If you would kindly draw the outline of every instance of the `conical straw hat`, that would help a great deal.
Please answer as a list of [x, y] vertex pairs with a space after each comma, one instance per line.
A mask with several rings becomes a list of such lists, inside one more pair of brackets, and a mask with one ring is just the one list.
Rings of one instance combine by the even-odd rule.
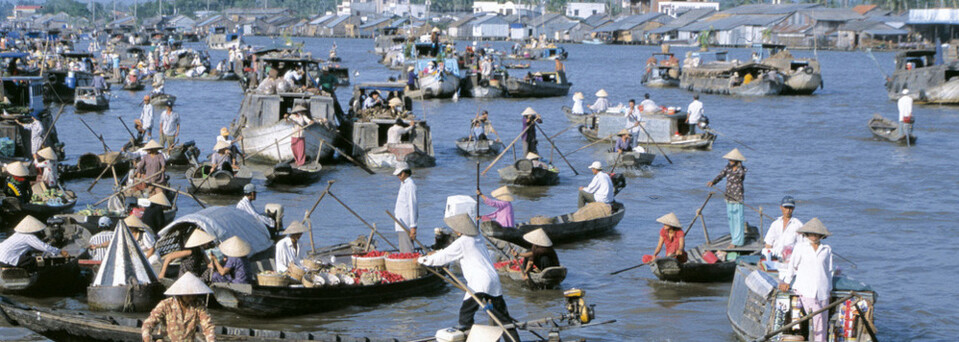
[[479, 234], [479, 232], [476, 226], [471, 217], [468, 214], [464, 213], [445, 218], [444, 221], [450, 228], [456, 232], [469, 236], [475, 236]]
[[251, 250], [251, 245], [236, 235], [222, 242], [219, 246], [220, 251], [224, 254], [230, 257], [245, 257], [250, 254]]
[[190, 272], [186, 272], [163, 293], [168, 296], [197, 295], [212, 294], [213, 292], [202, 280]]
[[33, 233], [41, 231], [45, 229], [46, 225], [42, 222], [32, 216], [28, 215], [22, 219], [15, 228], [14, 231], [20, 233]]
[[526, 155], [526, 159], [531, 159], [529, 160], [538, 159], [542, 158], [537, 154], [532, 152], [530, 152]]
[[532, 244], [544, 247], [551, 247], [553, 244], [546, 233], [542, 228], [539, 228], [523, 235], [523, 239], [528, 242]]
[[678, 218], [674, 213], [671, 212], [658, 218], [656, 222], [662, 223], [665, 225], [676, 228], [683, 228]]
[[48, 160], [56, 160], [58, 159], [56, 154], [51, 147], [47, 147], [38, 151], [38, 155]]
[[196, 228], [185, 243], [184, 248], [192, 248], [204, 245], [213, 241], [214, 241], [214, 237], [200, 229]]
[[595, 96], [600, 97], [607, 97], [608, 95], [608, 94], [604, 89], [600, 89], [595, 95]]
[[129, 215], [123, 220], [127, 227], [132, 228], [136, 228], [142, 230], [150, 229], [149, 228], [141, 219], [134, 215]]
[[738, 149], [739, 148], [734, 148], [734, 149], [722, 157], [725, 159], [743, 162], [744, 161], [746, 161], [746, 158], [742, 155]]
[[29, 176], [29, 170], [20, 162], [14, 162], [6, 165], [6, 171], [10, 174], [14, 176], [21, 177], [25, 177]]
[[310, 229], [299, 221], [295, 221], [290, 224], [287, 227], [282, 233], [282, 235], [289, 235], [306, 232]]
[[585, 98], [582, 92], [577, 92], [573, 95], [573, 99], [577, 100], [581, 100], [585, 99]]
[[309, 111], [308, 108], [302, 105], [297, 105], [293, 107], [292, 113], [307, 112]]
[[507, 186], [503, 186], [491, 192], [491, 196], [499, 200], [508, 202], [512, 202], [514, 199], [508, 187]]
[[522, 113], [521, 115], [525, 116], [528, 115], [537, 115], [538, 113], [530, 107], [527, 107]]
[[154, 140], [150, 140], [142, 149], [145, 150], [156, 149], [160, 149], [164, 147], [158, 143]]
[[218, 151], [222, 149], [226, 149], [230, 147], [230, 144], [225, 141], [218, 141], [215, 145], [213, 149], [214, 151]]
[[149, 197], [149, 201], [154, 204], [162, 205], [164, 206], [171, 207], [172, 205], [167, 198], [162, 192], [159, 192]]
[[617, 133], [618, 136], [629, 135], [631, 134], [628, 130], [624, 129]]
[[797, 230], [797, 233], [812, 233], [819, 234], [825, 236], [830, 236], [831, 234], [818, 218], [813, 218], [804, 224], [801, 228]]
[[390, 107], [402, 106], [404, 102], [397, 97], [393, 97], [395, 98], [390, 99], [388, 103]]
[[504, 332], [502, 328], [496, 326], [492, 326], [484, 325], [474, 324], [470, 329], [466, 342], [494, 342], [499, 341]]

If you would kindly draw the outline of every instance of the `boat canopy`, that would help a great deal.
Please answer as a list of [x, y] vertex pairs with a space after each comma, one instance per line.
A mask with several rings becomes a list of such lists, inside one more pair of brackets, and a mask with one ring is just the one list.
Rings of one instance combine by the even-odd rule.
[[21, 58], [26, 57], [30, 55], [29, 53], [21, 52], [4, 52], [0, 53], [0, 58]]
[[92, 58], [95, 56], [91, 53], [87, 52], [64, 52], [60, 55], [67, 58]]
[[[213, 235], [217, 244], [233, 236], [237, 236], [249, 243], [253, 254], [269, 249], [272, 245], [269, 231], [259, 220], [248, 213], [233, 207], [210, 207], [176, 219], [161, 230], [158, 234], [158, 241], [167, 235], [193, 226]], [[184, 235], [183, 241], [188, 237]]]

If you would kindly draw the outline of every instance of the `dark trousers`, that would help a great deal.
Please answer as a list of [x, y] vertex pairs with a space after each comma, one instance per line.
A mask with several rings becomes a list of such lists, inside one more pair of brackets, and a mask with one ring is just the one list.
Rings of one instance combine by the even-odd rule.
[[[491, 312], [505, 325], [511, 323], [512, 319], [508, 312], [507, 306], [502, 296], [493, 297], [485, 293], [475, 293], [476, 297], [492, 306]], [[480, 308], [478, 303], [472, 297], [463, 301], [460, 310], [458, 325], [458, 330], [466, 330], [473, 326], [475, 313]], [[515, 329], [511, 329], [507, 332], [519, 341], [518, 333]]]

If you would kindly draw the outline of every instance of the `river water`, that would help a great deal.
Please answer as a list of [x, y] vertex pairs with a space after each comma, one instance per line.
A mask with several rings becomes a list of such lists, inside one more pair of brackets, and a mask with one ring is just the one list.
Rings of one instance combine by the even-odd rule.
[[[916, 108], [918, 145], [911, 148], [874, 140], [864, 124], [875, 112], [894, 118], [897, 106], [887, 99], [880, 72], [864, 52], [819, 52], [825, 87], [812, 96], [748, 98], [707, 95], [701, 97], [713, 128], [724, 134], [709, 152], [668, 152], [672, 165], [659, 155], [647, 175], [628, 179], [629, 186], [616, 197], [628, 210], [615, 235], [558, 247], [559, 258], [571, 270], [562, 288], [584, 288], [599, 320], [617, 319], [617, 323], [566, 332], [563, 337], [605, 341], [729, 341], [736, 340], [724, 313], [730, 284], [695, 285], [658, 282], [646, 267], [611, 277], [607, 273], [639, 263], [641, 255], [653, 252], [660, 226], [654, 219], [673, 211], [687, 224], [710, 190], [704, 186], [726, 163], [720, 156], [737, 146], [747, 158], [746, 202], [775, 216], [780, 198], [788, 194], [798, 200], [795, 216], [805, 221], [818, 216], [834, 235], [824, 242], [859, 267], [835, 258], [843, 272], [871, 285], [879, 294], [876, 319], [880, 340], [950, 340], [959, 334], [955, 264], [948, 261], [959, 241], [952, 227], [957, 222], [959, 150], [959, 108], [934, 106]], [[421, 239], [431, 240], [430, 228], [441, 226], [446, 196], [474, 194], [475, 160], [457, 154], [453, 140], [465, 135], [469, 121], [480, 108], [488, 111], [503, 140], [508, 141], [520, 132], [520, 113], [529, 105], [544, 116], [543, 128], [552, 135], [570, 126], [559, 108], [572, 103], [569, 97], [544, 99], [436, 100], [415, 104], [417, 116], [432, 125], [437, 167], [413, 172], [419, 191]], [[216, 322], [265, 328], [336, 332], [356, 336], [408, 338], [430, 336], [438, 329], [454, 325], [462, 294], [452, 288], [442, 293], [374, 306], [349, 308], [322, 314], [271, 320], [241, 318], [225, 312], [215, 312]], [[598, 88], [605, 88], [614, 104], [649, 93], [661, 105], [686, 107], [693, 94], [679, 89], [647, 89], [640, 84], [642, 64], [659, 47], [566, 45], [570, 58], [565, 63], [574, 91], [582, 91], [591, 103]], [[177, 110], [181, 115], [182, 140], [195, 139], [204, 152], [212, 148], [217, 131], [235, 118], [243, 95], [235, 82], [167, 81], [167, 91], [177, 96]], [[82, 117], [103, 135], [111, 147], [118, 148], [128, 139], [116, 117], [131, 122], [138, 114], [139, 93], [115, 92], [109, 112], [77, 115], [67, 106], [58, 128], [72, 160], [84, 152], [101, 151], [100, 143], [78, 121]], [[332, 189], [366, 219], [386, 228], [392, 223], [382, 210], [392, 208], [399, 181], [385, 172], [370, 176], [348, 163], [330, 167], [323, 179], [337, 181]], [[520, 191], [514, 204], [518, 221], [524, 221], [535, 215], [555, 215], [575, 211], [577, 187], [588, 185], [587, 164], [602, 159], [605, 147], [595, 146], [568, 156], [581, 175], [575, 176], [556, 154], [553, 163], [562, 169], [560, 186]], [[325, 200], [313, 216], [317, 245], [329, 245], [353, 239], [369, 231], [339, 205]], [[561, 290], [530, 292], [506, 281], [504, 294], [514, 317], [532, 319], [563, 311]], [[370, 40], [336, 40], [344, 64], [357, 73], [352, 82], [381, 81], [393, 73], [377, 63]], [[325, 181], [305, 188], [261, 191], [257, 204], [282, 203], [289, 218], [307, 210], [325, 185]], [[702, 211], [713, 237], [726, 233], [724, 205], [717, 196]], [[573, 128], [554, 139], [561, 151], [571, 152], [588, 142]], [[58, 307], [83, 308], [82, 297], [21, 301]], [[82, 193], [79, 209], [108, 195], [111, 187], [102, 181], [90, 194]], [[324, 58], [333, 40], [329, 39], [306, 39], [307, 49]], [[43, 339], [20, 329], [0, 327], [0, 339]], [[480, 180], [486, 193], [501, 185], [494, 169]], [[875, 53], [886, 74], [892, 71], [892, 53]], [[688, 247], [705, 241], [699, 227], [690, 231]], [[191, 200], [180, 200], [181, 215], [199, 209]], [[66, 184], [79, 193], [91, 182], [88, 178]], [[171, 173], [173, 185], [188, 186], [182, 174]], [[750, 51], [734, 48], [731, 58], [747, 59]], [[232, 204], [236, 198], [203, 198], [217, 204]], [[553, 62], [533, 62], [533, 69], [553, 69]], [[747, 210], [747, 221], [758, 225], [759, 215]], [[350, 98], [349, 89], [337, 91], [342, 104]], [[540, 152], [549, 157], [548, 142], [540, 141]], [[268, 38], [252, 38], [252, 44], [269, 45]], [[813, 56], [813, 51], [798, 51], [797, 57]], [[213, 52], [214, 58], [225, 58], [223, 52]], [[687, 49], [673, 49], [681, 57]]]

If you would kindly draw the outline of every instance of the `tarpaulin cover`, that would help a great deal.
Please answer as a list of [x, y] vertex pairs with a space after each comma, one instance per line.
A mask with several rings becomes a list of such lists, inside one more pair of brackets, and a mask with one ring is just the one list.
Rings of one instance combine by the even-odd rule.
[[210, 207], [176, 219], [161, 230], [158, 235], [161, 238], [184, 224], [191, 224], [214, 236], [216, 244], [236, 235], [251, 245], [252, 255], [264, 251], [272, 246], [270, 235], [266, 227], [250, 214], [234, 207]]
[[93, 286], [111, 286], [147, 284], [159, 281], [144, 253], [141, 250], [124, 222], [119, 221], [113, 233], [113, 238], [101, 263], [94, 281]]

